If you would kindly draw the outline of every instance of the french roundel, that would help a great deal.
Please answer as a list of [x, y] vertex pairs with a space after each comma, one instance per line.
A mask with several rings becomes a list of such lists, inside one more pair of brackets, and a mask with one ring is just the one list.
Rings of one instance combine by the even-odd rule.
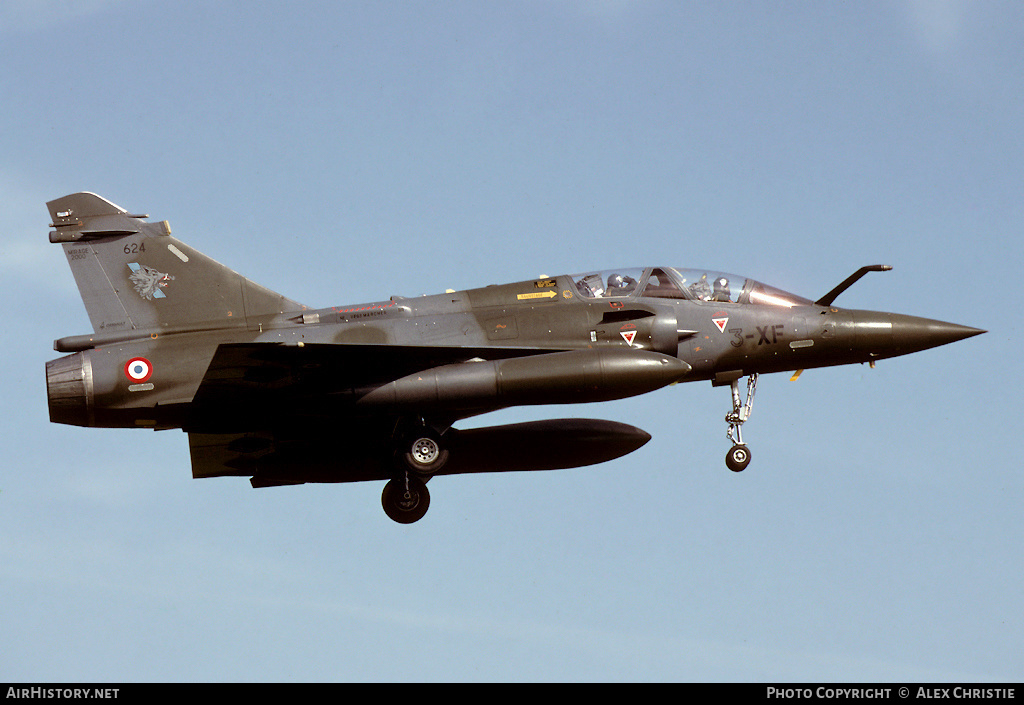
[[152, 364], [145, 358], [138, 357], [132, 359], [127, 362], [124, 369], [126, 377], [133, 382], [144, 382], [149, 379], [152, 373]]

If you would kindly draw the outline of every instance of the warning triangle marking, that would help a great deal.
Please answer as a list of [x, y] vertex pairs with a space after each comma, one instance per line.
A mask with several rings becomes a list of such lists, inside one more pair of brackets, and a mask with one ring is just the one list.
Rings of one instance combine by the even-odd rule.
[[632, 346], [636, 335], [636, 331], [620, 331], [620, 334], [627, 343], [628, 345]]

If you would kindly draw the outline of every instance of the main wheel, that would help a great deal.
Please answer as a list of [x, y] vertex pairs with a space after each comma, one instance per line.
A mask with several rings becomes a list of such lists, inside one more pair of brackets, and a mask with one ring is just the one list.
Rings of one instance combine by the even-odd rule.
[[729, 451], [726, 456], [726, 464], [729, 469], [734, 472], [741, 472], [747, 467], [751, 459], [751, 454], [749, 448], [745, 445], [734, 445]]
[[429, 508], [430, 498], [429, 491], [423, 482], [413, 477], [408, 477], [408, 490], [406, 490], [406, 480], [400, 479], [392, 479], [385, 485], [381, 499], [383, 508], [388, 517], [397, 523], [408, 524], [414, 523], [423, 517]]
[[442, 443], [440, 436], [431, 429], [424, 427], [418, 427], [408, 435], [399, 452], [404, 463], [405, 468], [421, 475], [429, 476], [441, 469], [448, 460], [449, 452]]

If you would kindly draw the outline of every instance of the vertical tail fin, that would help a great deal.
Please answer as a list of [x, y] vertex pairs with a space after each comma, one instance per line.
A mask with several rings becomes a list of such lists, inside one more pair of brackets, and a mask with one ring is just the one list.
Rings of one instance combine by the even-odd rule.
[[144, 215], [132, 215], [120, 207], [92, 193], [82, 191], [47, 203], [55, 230], [50, 232], [50, 241], [62, 245], [94, 329], [98, 332], [187, 326], [197, 324], [251, 325], [279, 313], [303, 310], [304, 306], [256, 284], [172, 237], [167, 222], [147, 223]]

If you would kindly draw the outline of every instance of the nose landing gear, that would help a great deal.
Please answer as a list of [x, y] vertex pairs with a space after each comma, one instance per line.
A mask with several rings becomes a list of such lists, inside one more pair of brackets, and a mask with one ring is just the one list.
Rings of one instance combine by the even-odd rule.
[[751, 452], [742, 439], [741, 426], [750, 416], [758, 378], [757, 373], [751, 373], [748, 378], [746, 400], [742, 401], [740, 396], [738, 380], [733, 380], [731, 384], [732, 404], [732, 411], [726, 415], [725, 419], [728, 424], [727, 436], [734, 444], [726, 456], [726, 466], [734, 472], [740, 472], [746, 468], [751, 459]]
[[728, 468], [734, 472], [740, 472], [746, 468], [751, 459], [751, 453], [747, 445], [735, 444], [728, 452], [726, 456], [726, 464]]

